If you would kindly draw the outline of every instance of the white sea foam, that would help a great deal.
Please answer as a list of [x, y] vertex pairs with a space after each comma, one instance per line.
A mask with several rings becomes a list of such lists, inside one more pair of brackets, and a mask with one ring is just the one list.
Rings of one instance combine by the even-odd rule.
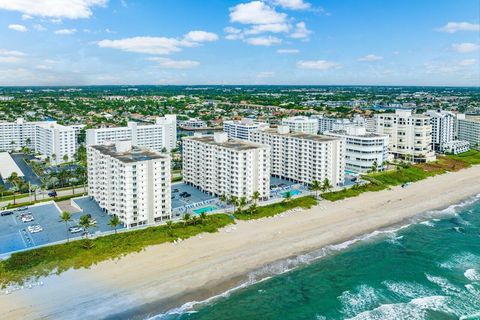
[[474, 268], [480, 266], [480, 256], [474, 254], [470, 252], [461, 252], [450, 257], [447, 261], [440, 263], [440, 267], [447, 269], [454, 270], [464, 270]]
[[468, 279], [472, 281], [480, 281], [480, 274], [475, 269], [471, 268], [472, 269], [468, 269], [464, 272], [464, 276]]
[[419, 298], [427, 296], [434, 296], [435, 294], [434, 290], [432, 290], [418, 283], [404, 282], [385, 281], [381, 283], [388, 288], [388, 290], [404, 298], [413, 299]]
[[378, 297], [375, 289], [369, 286], [365, 285], [361, 285], [353, 291], [346, 291], [341, 294], [338, 298], [342, 304], [342, 311], [345, 316], [351, 317], [356, 315], [362, 312], [370, 309], [374, 306], [378, 304]]
[[420, 224], [430, 227], [435, 227], [435, 225], [433, 221], [433, 220], [437, 220], [439, 219], [434, 219], [432, 220], [428, 220], [420, 222]]

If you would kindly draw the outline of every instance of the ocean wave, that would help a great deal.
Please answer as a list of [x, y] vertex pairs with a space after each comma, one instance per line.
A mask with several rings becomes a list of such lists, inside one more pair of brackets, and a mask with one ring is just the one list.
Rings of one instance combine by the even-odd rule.
[[378, 296], [374, 288], [366, 285], [361, 285], [354, 291], [346, 291], [341, 294], [338, 298], [342, 304], [342, 312], [345, 316], [350, 317], [354, 316], [360, 313], [370, 309], [379, 303]]
[[471, 281], [480, 281], [480, 275], [476, 270], [472, 268], [473, 269], [468, 269], [464, 272], [464, 276]]
[[422, 297], [435, 295], [434, 291], [420, 284], [416, 283], [406, 282], [385, 281], [381, 283], [390, 291], [394, 293], [403, 298], [412, 299], [420, 298]]
[[471, 269], [480, 266], [480, 256], [474, 254], [470, 252], [462, 252], [457, 254], [452, 255], [448, 260], [441, 263], [438, 265], [442, 268], [452, 270], [462, 270]]
[[[447, 215], [455, 215], [461, 210], [479, 201], [480, 201], [480, 193], [474, 197], [468, 199], [462, 202], [441, 210], [429, 211], [418, 215], [400, 226], [392, 227], [375, 231], [341, 243], [327, 246], [317, 250], [291, 258], [278, 261], [270, 264], [251, 272], [247, 276], [247, 280], [239, 285], [224, 292], [201, 301], [194, 301], [188, 302], [179, 307], [149, 318], [149, 320], [155, 320], [166, 319], [173, 315], [192, 313], [199, 307], [213, 302], [221, 298], [227, 297], [235, 291], [269, 279], [273, 276], [282, 274], [330, 255], [345, 250], [358, 243], [373, 240], [384, 237], [389, 241], [397, 243], [404, 236], [398, 236], [397, 233], [402, 230], [419, 223], [430, 226], [436, 226], [425, 218], [435, 222], [441, 220], [438, 218]], [[377, 319], [389, 319], [381, 317]], [[416, 319], [411, 317], [406, 319]]]

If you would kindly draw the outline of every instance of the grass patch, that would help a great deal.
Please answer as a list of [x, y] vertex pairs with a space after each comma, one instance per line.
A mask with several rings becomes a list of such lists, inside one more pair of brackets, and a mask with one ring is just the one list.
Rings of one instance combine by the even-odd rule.
[[284, 201], [264, 206], [258, 207], [254, 213], [250, 213], [246, 211], [234, 214], [235, 218], [241, 220], [247, 220], [258, 219], [266, 217], [270, 217], [289, 210], [299, 207], [306, 209], [308, 209], [317, 204], [317, 200], [312, 196], [306, 196], [304, 197], [295, 198], [288, 201]]
[[73, 198], [79, 197], [83, 195], [83, 192], [79, 194], [62, 196], [58, 197], [50, 197], [45, 199], [41, 199], [36, 201], [26, 202], [21, 202], [14, 204], [11, 203], [7, 205], [7, 209], [11, 209], [26, 206], [28, 206], [39, 203], [52, 201], [58, 202], [72, 199]]
[[92, 239], [85, 239], [64, 244], [44, 247], [14, 254], [8, 259], [0, 262], [0, 286], [16, 283], [21, 283], [27, 280], [49, 275], [53, 273], [59, 274], [70, 269], [87, 268], [100, 262], [107, 260], [119, 258], [133, 252], [139, 252], [148, 246], [174, 241], [179, 238], [184, 239], [206, 232], [212, 233], [216, 232], [221, 228], [234, 222], [229, 216], [224, 214], [209, 215], [203, 224], [185, 225], [181, 222], [173, 224], [170, 229], [167, 225], [152, 227], [139, 230], [119, 233]]
[[357, 196], [365, 192], [380, 191], [388, 188], [392, 186], [396, 186], [407, 183], [414, 182], [426, 179], [426, 178], [451, 171], [457, 171], [480, 163], [480, 152], [475, 150], [470, 151], [457, 155], [451, 155], [439, 156], [437, 161], [412, 165], [407, 165], [399, 166], [394, 170], [363, 175], [362, 178], [369, 183], [362, 185], [356, 185], [350, 188], [346, 188], [339, 191], [325, 193], [321, 195], [325, 200], [335, 201]]

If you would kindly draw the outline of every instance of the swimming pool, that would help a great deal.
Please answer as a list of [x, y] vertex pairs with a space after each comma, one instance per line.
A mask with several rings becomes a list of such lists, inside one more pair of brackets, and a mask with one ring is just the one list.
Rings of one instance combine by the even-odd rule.
[[289, 192], [291, 197], [292, 196], [293, 196], [301, 194], [302, 192], [299, 190], [293, 189], [295, 190], [293, 190], [281, 193], [283, 197], [286, 197], [287, 193]]
[[204, 207], [197, 209], [193, 210], [194, 213], [198, 215], [202, 213], [206, 213], [212, 211], [217, 210], [217, 207], [215, 206], [206, 206], [208, 207]]

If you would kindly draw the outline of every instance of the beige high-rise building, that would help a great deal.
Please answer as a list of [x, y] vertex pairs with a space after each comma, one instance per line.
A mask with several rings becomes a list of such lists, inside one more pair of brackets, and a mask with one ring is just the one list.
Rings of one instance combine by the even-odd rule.
[[432, 128], [430, 116], [417, 114], [412, 114], [412, 110], [396, 110], [395, 114], [388, 113], [375, 115], [376, 129], [377, 133], [382, 134], [387, 134], [389, 137], [389, 151], [396, 158], [400, 158], [408, 161], [419, 162], [426, 162], [435, 160], [435, 154], [432, 147]]

